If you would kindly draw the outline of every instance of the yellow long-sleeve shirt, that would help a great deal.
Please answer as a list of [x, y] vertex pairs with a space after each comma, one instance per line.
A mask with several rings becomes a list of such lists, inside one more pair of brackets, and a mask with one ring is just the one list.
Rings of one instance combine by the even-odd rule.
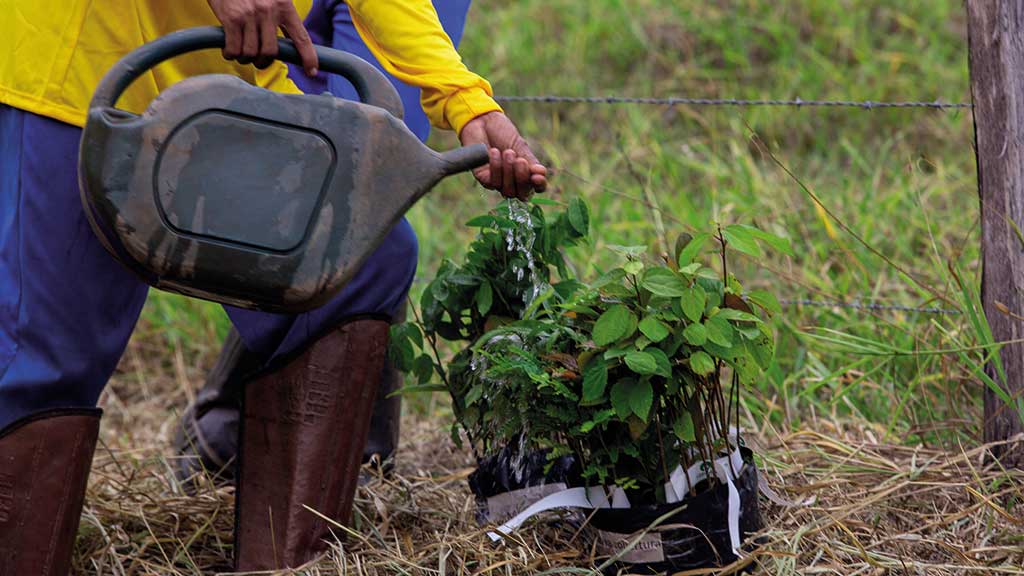
[[[0, 103], [80, 126], [84, 124], [87, 107], [95, 88], [104, 73], [128, 51], [173, 31], [189, 27], [218, 24], [205, 0], [0, 0], [0, 35], [6, 48], [0, 52]], [[387, 70], [402, 81], [422, 88], [422, 105], [433, 126], [458, 130], [474, 116], [501, 109], [491, 97], [491, 85], [467, 69], [441, 26], [430, 0], [348, 0], [353, 20], [360, 35]], [[139, 114], [159, 92], [185, 77], [206, 73], [231, 73], [259, 86], [285, 92], [299, 92], [287, 76], [287, 67], [279, 62], [263, 71], [223, 60], [218, 50], [208, 50], [177, 57], [160, 65], [138, 79], [119, 100], [119, 107]], [[301, 16], [306, 16], [313, 0], [294, 0]]]

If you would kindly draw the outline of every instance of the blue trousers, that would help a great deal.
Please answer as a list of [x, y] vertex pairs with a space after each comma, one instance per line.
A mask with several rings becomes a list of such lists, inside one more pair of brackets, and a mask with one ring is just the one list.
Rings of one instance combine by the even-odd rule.
[[[91, 231], [80, 204], [77, 179], [77, 155], [81, 129], [34, 114], [0, 105], [0, 429], [20, 418], [42, 410], [66, 407], [94, 406], [123, 353], [145, 301], [149, 288], [107, 254]], [[294, 352], [347, 317], [366, 314], [392, 315], [405, 299], [415, 273], [418, 243], [409, 223], [403, 219], [355, 277], [332, 301], [313, 311], [296, 315], [272, 314], [224, 306], [247, 347], [270, 360]], [[354, 30], [343, 2], [317, 0], [308, 20], [319, 42], [352, 52], [378, 65]], [[402, 96], [408, 124], [424, 140], [430, 131], [418, 102], [419, 92], [392, 79]], [[455, 24], [461, 36], [468, 0], [438, 1], [437, 5], [442, 21]], [[325, 86], [335, 95], [355, 98], [354, 91], [339, 79], [329, 78]], [[298, 72], [292, 75], [308, 92], [324, 89]]]

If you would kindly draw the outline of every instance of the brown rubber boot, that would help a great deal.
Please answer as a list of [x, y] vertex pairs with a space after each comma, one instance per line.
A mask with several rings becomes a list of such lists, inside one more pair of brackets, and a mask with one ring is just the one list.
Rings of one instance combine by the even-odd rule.
[[383, 320], [361, 319], [347, 322], [322, 337], [282, 368], [249, 383], [244, 391], [236, 505], [235, 565], [239, 571], [270, 570], [301, 566], [329, 549], [327, 540], [339, 531], [319, 515], [343, 525], [349, 522], [375, 397], [385, 357], [389, 323]]
[[64, 576], [69, 573], [73, 546], [78, 527], [102, 412], [98, 409], [62, 409], [42, 412], [19, 420], [0, 431], [0, 576], [42, 575], [49, 576]]

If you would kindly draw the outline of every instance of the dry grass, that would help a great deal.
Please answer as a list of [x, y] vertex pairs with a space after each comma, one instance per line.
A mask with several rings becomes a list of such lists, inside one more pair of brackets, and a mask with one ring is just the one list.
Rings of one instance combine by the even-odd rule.
[[[982, 448], [967, 446], [954, 450], [877, 443], [885, 429], [869, 423], [809, 420], [804, 430], [780, 434], [766, 425], [749, 436], [763, 458], [762, 469], [771, 486], [789, 500], [815, 499], [811, 505], [785, 507], [761, 498], [767, 522], [765, 545], [749, 559], [758, 574], [1024, 574], [1024, 472], [1008, 472], [984, 465]], [[187, 366], [176, 351], [160, 363], [144, 362], [151, 357], [144, 331], [134, 342], [103, 402], [107, 411], [76, 552], [77, 573], [125, 575], [144, 574], [179, 575], [209, 574], [230, 569], [233, 490], [203, 483], [189, 496], [172, 479], [169, 448], [177, 415], [203, 374], [200, 368]], [[471, 455], [452, 446], [441, 420], [407, 414], [397, 473], [392, 479], [377, 478], [359, 491], [357, 526], [328, 560], [299, 573], [371, 575], [412, 574], [528, 574], [594, 566], [583, 536], [566, 526], [536, 524], [520, 530], [515, 541], [494, 547], [473, 520], [473, 501], [464, 480], [472, 469]], [[202, 367], [211, 359], [200, 357], [195, 362]]]

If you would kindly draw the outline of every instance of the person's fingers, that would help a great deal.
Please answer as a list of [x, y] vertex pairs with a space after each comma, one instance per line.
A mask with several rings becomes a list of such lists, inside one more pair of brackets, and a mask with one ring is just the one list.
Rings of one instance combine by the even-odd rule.
[[310, 36], [297, 12], [292, 6], [291, 9], [286, 9], [282, 24], [282, 28], [287, 36], [292, 40], [300, 56], [303, 68], [307, 75], [312, 76], [316, 76], [318, 72], [318, 57]]
[[230, 19], [225, 19], [222, 23], [225, 34], [225, 45], [222, 51], [223, 57], [228, 60], [233, 60], [238, 58], [241, 54], [241, 47], [242, 39], [241, 28], [242, 20]]
[[547, 180], [545, 176], [538, 174], [532, 174], [531, 177], [531, 184], [534, 190], [538, 193], [542, 193], [546, 191], [547, 187]]
[[249, 64], [259, 55], [259, 44], [258, 27], [254, 18], [250, 15], [245, 21], [242, 30], [242, 47], [241, 54], [237, 61], [243, 64]]
[[516, 153], [512, 150], [505, 150], [502, 155], [502, 181], [503, 179], [502, 195], [508, 198], [514, 197], [518, 197], [518, 192], [516, 184], [515, 171], [515, 167]]
[[486, 188], [492, 188], [491, 183], [491, 176], [490, 178], [491, 171], [489, 165], [487, 165], [471, 170], [474, 176], [480, 184]]
[[528, 163], [525, 158], [520, 157], [515, 160], [514, 166], [517, 190], [521, 200], [526, 200], [532, 192], [531, 180], [531, 176]]
[[502, 191], [503, 185], [503, 175], [501, 153], [497, 148], [491, 148], [489, 151], [489, 167], [490, 183], [489, 187], [492, 189]]
[[258, 56], [254, 63], [257, 68], [263, 69], [267, 67], [271, 64], [278, 54], [277, 27], [274, 14], [269, 11], [261, 11], [258, 16], [259, 42]]

